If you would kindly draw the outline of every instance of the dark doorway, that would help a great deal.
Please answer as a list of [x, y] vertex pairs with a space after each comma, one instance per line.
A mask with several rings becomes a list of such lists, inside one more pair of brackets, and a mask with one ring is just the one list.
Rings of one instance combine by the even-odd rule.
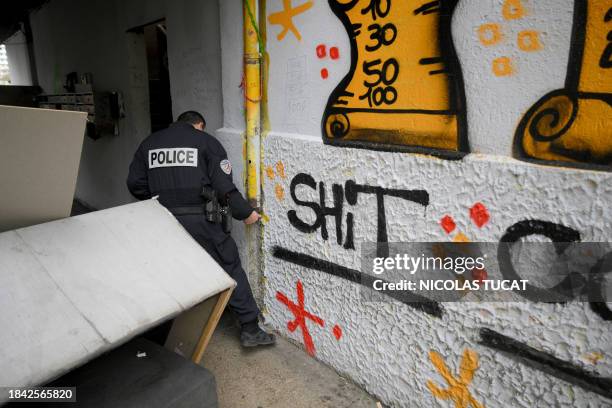
[[168, 63], [167, 40], [165, 19], [142, 27], [144, 33], [146, 49], [149, 92], [150, 115], [151, 121], [151, 131], [154, 132], [166, 128], [172, 121], [172, 106], [170, 88], [170, 83]]

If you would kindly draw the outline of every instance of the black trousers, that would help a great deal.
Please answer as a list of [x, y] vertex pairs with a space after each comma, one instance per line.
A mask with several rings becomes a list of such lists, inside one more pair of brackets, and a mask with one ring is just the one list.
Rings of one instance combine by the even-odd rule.
[[241, 324], [252, 322], [258, 318], [260, 312], [253, 296], [251, 288], [245, 272], [241, 265], [237, 246], [231, 235], [225, 233], [222, 229], [221, 225], [208, 222], [203, 215], [183, 215], [175, 217], [181, 224], [200, 245], [237, 283], [237, 285], [232, 294], [229, 301], [230, 308], [237, 316]]

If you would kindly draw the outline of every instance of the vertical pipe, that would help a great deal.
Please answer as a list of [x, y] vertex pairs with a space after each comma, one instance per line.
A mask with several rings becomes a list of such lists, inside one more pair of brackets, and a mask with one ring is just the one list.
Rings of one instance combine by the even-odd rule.
[[260, 65], [261, 61], [256, 23], [256, 0], [243, 0], [244, 36], [244, 59], [246, 127], [246, 148], [247, 198], [252, 207], [259, 208], [261, 204], [260, 185], [260, 145], [261, 123], [260, 115], [261, 89]]
[[[268, 106], [268, 84], [269, 66], [270, 62], [267, 50], [267, 34], [266, 13], [267, 7], [266, 0], [258, 0], [258, 8], [259, 40], [261, 61], [261, 91], [260, 114], [261, 121], [260, 126], [260, 159], [261, 163], [265, 163], [264, 141], [270, 129]], [[264, 165], [260, 165], [260, 181], [262, 185], [261, 190], [263, 192], [263, 185], [265, 182]], [[265, 196], [262, 196], [262, 201], [265, 200]]]

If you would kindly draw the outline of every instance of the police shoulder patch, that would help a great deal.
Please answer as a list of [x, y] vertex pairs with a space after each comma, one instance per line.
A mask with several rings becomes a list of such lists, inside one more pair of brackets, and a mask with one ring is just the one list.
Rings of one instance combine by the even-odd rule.
[[223, 172], [228, 175], [231, 174], [232, 168], [232, 166], [229, 160], [227, 159], [225, 159], [220, 162], [220, 166]]

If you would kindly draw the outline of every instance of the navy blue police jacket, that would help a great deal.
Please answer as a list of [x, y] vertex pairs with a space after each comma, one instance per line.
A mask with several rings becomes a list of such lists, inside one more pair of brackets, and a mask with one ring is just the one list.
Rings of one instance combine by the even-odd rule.
[[159, 196], [159, 203], [170, 209], [180, 207], [201, 206], [204, 200], [201, 194], [203, 187], [213, 187], [221, 200], [226, 199], [231, 208], [234, 218], [242, 220], [248, 217], [253, 210], [238, 191], [232, 180], [232, 167], [225, 150], [219, 141], [211, 135], [196, 129], [188, 123], [177, 122], [172, 124], [166, 129], [153, 133], [142, 142], [134, 155], [129, 171], [127, 186], [133, 196], [141, 200]]

